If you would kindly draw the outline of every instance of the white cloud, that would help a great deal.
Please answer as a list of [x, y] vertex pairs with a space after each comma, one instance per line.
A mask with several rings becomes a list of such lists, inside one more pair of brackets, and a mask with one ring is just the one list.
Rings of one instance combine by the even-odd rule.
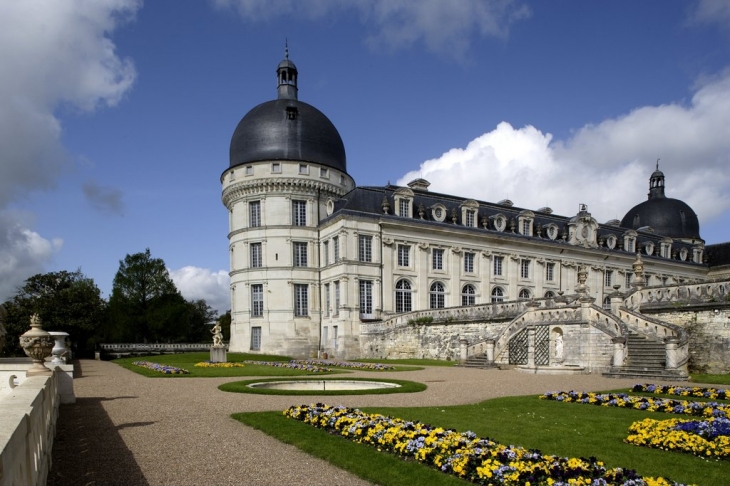
[[690, 13], [690, 22], [702, 24], [710, 24], [714, 23], [726, 27], [730, 28], [730, 3], [726, 0], [699, 0]]
[[170, 276], [178, 289], [186, 300], [193, 300], [204, 299], [210, 306], [221, 314], [225, 313], [230, 307], [230, 278], [227, 271], [224, 270], [214, 271], [193, 266], [186, 266], [176, 270], [169, 270]]
[[530, 9], [517, 0], [486, 1], [482, 0], [461, 0], [457, 2], [446, 2], [442, 0], [418, 0], [404, 1], [382, 0], [312, 0], [305, 2], [293, 0], [214, 0], [216, 7], [235, 9], [244, 19], [253, 21], [270, 19], [279, 16], [295, 16], [299, 19], [316, 19], [338, 11], [356, 11], [365, 26], [371, 31], [366, 40], [369, 45], [375, 49], [384, 47], [395, 49], [405, 48], [417, 43], [423, 43], [431, 52], [460, 59], [466, 55], [469, 45], [475, 37], [505, 37], [513, 23], [530, 16]]
[[12, 298], [27, 278], [43, 271], [45, 266], [49, 263], [62, 246], [63, 241], [59, 239], [47, 240], [37, 233], [26, 228], [18, 216], [7, 212], [0, 212], [0, 262], [0, 303]]
[[[109, 36], [120, 22], [130, 19], [141, 5], [140, 0], [24, 0], [0, 2], [0, 127], [0, 146], [3, 152], [0, 167], [0, 212], [11, 202], [27, 197], [34, 191], [52, 188], [62, 173], [71, 166], [71, 162], [60, 141], [62, 126], [55, 113], [59, 107], [88, 111], [104, 105], [114, 106], [133, 85], [136, 74], [131, 60], [119, 58]], [[20, 286], [24, 279], [40, 271], [53, 253], [60, 248], [60, 243], [46, 239], [5, 215], [0, 226], [0, 284], [3, 289]]]
[[453, 149], [438, 158], [424, 162], [419, 169], [405, 174], [397, 183], [402, 185], [420, 176], [432, 182], [430, 190], [494, 202], [509, 197], [517, 206], [535, 210], [546, 205], [562, 215], [576, 214], [579, 203], [587, 203], [590, 211], [601, 221], [622, 217], [633, 206], [646, 199], [649, 178], [657, 158], [661, 157], [660, 167], [666, 176], [667, 196], [685, 200], [704, 222], [730, 209], [730, 140], [726, 129], [730, 124], [730, 70], [698, 87], [689, 105], [671, 104], [639, 108], [623, 116], [583, 127], [566, 140], [557, 140], [531, 126], [516, 129], [506, 123], [472, 141], [463, 149]]

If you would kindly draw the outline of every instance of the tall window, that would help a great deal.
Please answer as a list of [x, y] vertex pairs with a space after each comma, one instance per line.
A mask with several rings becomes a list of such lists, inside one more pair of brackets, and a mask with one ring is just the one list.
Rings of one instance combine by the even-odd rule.
[[410, 217], [410, 200], [401, 198], [399, 201], [399, 216], [404, 217]]
[[308, 284], [294, 284], [294, 294], [295, 299], [294, 304], [294, 315], [298, 317], [303, 317], [308, 316]]
[[529, 299], [531, 298], [531, 294], [529, 290], [527, 289], [522, 289], [519, 293], [519, 298], [522, 299]]
[[474, 271], [474, 260], [475, 254], [470, 252], [465, 252], [464, 255], [464, 272], [467, 273], [473, 273]]
[[263, 284], [252, 284], [251, 287], [251, 317], [259, 317], [263, 316]]
[[409, 263], [410, 245], [398, 245], [398, 266], [403, 267], [409, 267]]
[[495, 287], [492, 291], [491, 293], [491, 297], [492, 303], [500, 303], [504, 301], [504, 293], [503, 289], [499, 287]]
[[612, 284], [613, 271], [609, 270], [605, 270], [604, 286], [609, 287], [611, 287], [613, 283]]
[[336, 236], [332, 238], [334, 256], [333, 261], [334, 263], [338, 263], [340, 260], [340, 253], [339, 238], [340, 237]]
[[359, 261], [364, 262], [372, 262], [372, 236], [360, 235], [358, 239], [359, 241], [359, 249], [358, 253], [359, 257]]
[[625, 275], [625, 288], [628, 289], [631, 287], [632, 275], [629, 271]]
[[466, 218], [465, 225], [471, 227], [475, 227], [475, 211], [473, 210], [466, 210], [465, 212]]
[[324, 285], [325, 293], [325, 316], [329, 317], [330, 313], [330, 284], [326, 284]]
[[443, 270], [443, 263], [444, 249], [433, 249], [432, 258], [432, 268], [435, 270]]
[[323, 263], [326, 267], [329, 263], [329, 243], [330, 242], [327, 241], [323, 242]]
[[530, 260], [526, 259], [522, 259], [520, 263], [520, 275], [522, 279], [529, 279], [530, 277]]
[[293, 259], [295, 267], [308, 267], [307, 254], [307, 242], [293, 242]]
[[373, 312], [373, 294], [372, 292], [373, 282], [369, 280], [359, 280], [359, 290], [360, 314], [364, 316], [372, 316]]
[[334, 291], [334, 305], [333, 316], [338, 316], [339, 312], [340, 304], [340, 283], [339, 281], [335, 281], [334, 283], [333, 281]]
[[522, 220], [522, 234], [528, 236], [530, 236], [530, 221], [528, 220]]
[[306, 226], [306, 201], [298, 200], [293, 200], [292, 203], [293, 225], [296, 226]]
[[494, 276], [502, 276], [503, 274], [503, 257], [501, 256], [494, 256], [493, 259], [493, 272]]
[[554, 271], [555, 267], [555, 263], [548, 262], [547, 264], [546, 262], [546, 281], [547, 281], [551, 282], [555, 280]]
[[603, 304], [602, 306], [604, 310], [610, 310], [611, 308], [611, 299], [609, 296], [605, 296], [603, 300]]
[[445, 290], [444, 285], [440, 282], [434, 282], [430, 288], [430, 308], [432, 309], [445, 308]]
[[467, 284], [462, 289], [461, 304], [462, 306], [475, 305], [475, 293], [476, 295], [475, 289], [473, 285]]
[[250, 350], [260, 350], [261, 346], [261, 326], [255, 326], [251, 328], [251, 337]]
[[261, 227], [261, 206], [260, 201], [249, 201], [249, 211], [250, 227]]
[[262, 245], [259, 241], [258, 243], [250, 243], [251, 263], [251, 268], [258, 268], [262, 267]]
[[402, 279], [396, 283], [396, 291], [395, 295], [396, 301], [396, 313], [412, 312], [412, 288], [409, 281]]

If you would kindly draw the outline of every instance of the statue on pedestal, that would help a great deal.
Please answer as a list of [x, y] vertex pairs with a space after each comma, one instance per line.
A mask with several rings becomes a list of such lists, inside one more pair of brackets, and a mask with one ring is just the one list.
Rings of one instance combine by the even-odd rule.
[[224, 346], [223, 342], [223, 338], [222, 329], [219, 323], [217, 321], [216, 323], [211, 331], [213, 335], [213, 346], [217, 347], [221, 347]]

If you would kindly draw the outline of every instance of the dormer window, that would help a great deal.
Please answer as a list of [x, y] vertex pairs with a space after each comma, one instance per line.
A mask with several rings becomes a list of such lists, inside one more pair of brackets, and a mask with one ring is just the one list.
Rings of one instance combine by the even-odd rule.
[[409, 217], [411, 213], [410, 208], [410, 200], [403, 198], [399, 200], [399, 215], [405, 217]]
[[494, 222], [494, 226], [497, 231], [502, 232], [505, 230], [507, 221], [505, 216], [504, 215], [500, 213], [493, 217]]
[[292, 120], [296, 120], [298, 116], [298, 109], [295, 107], [287, 107], [286, 110], [287, 119]]
[[445, 220], [447, 212], [445, 207], [444, 206], [440, 204], [436, 204], [436, 205], [432, 207], [432, 216], [435, 221], [442, 222]]
[[464, 226], [476, 228], [478, 223], [478, 212], [479, 204], [474, 200], [468, 200], [461, 204], [461, 213], [462, 223]]
[[393, 196], [396, 212], [397, 210], [397, 216], [408, 218], [413, 218], [413, 204], [414, 192], [408, 188], [400, 188], [394, 192]]
[[534, 214], [532, 211], [524, 210], [519, 213], [518, 218], [518, 226], [520, 234], [527, 236], [533, 236], [533, 230]]

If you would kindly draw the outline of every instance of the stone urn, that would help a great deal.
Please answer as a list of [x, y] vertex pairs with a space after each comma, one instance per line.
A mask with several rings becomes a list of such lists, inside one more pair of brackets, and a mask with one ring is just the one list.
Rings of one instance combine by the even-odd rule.
[[68, 350], [66, 346], [66, 338], [70, 335], [65, 332], [50, 332], [48, 333], [55, 341], [54, 347], [52, 349], [51, 354], [53, 358], [51, 362], [53, 366], [65, 364], [64, 356], [66, 355]]
[[36, 314], [33, 314], [30, 319], [31, 325], [31, 329], [19, 337], [20, 345], [24, 351], [33, 361], [31, 368], [26, 373], [26, 377], [46, 375], [51, 375], [52, 371], [44, 365], [45, 358], [51, 355], [51, 352], [54, 345], [54, 340], [47, 332], [42, 329], [40, 317]]

